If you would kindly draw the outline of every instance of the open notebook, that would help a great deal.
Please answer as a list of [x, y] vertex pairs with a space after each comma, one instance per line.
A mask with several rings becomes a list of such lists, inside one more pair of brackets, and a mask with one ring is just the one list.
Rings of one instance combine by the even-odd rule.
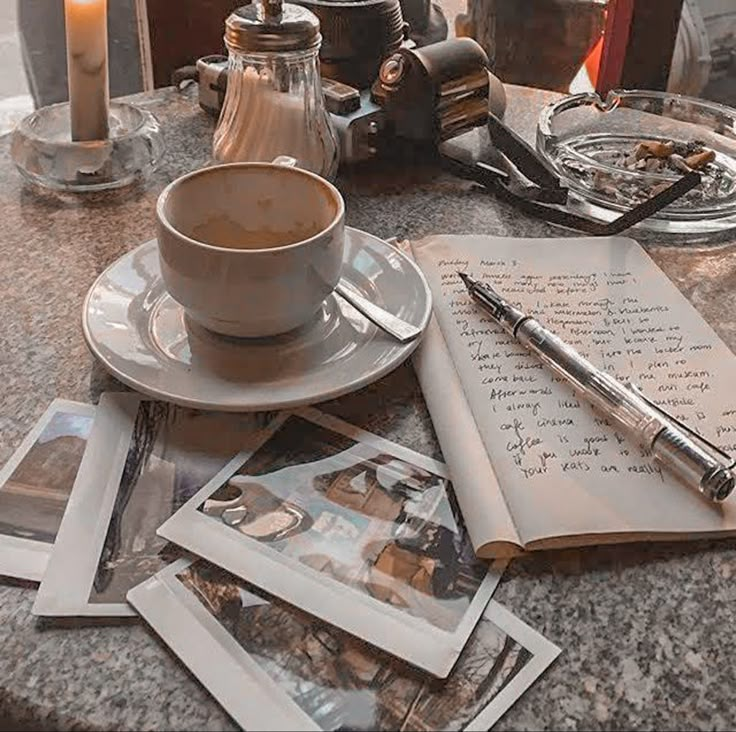
[[682, 539], [736, 531], [736, 494], [717, 506], [669, 476], [643, 449], [612, 429], [570, 386], [557, 380], [535, 358], [496, 326], [470, 299], [455, 271], [461, 270], [492, 283], [505, 298], [535, 316], [592, 361], [624, 381], [634, 382], [652, 399], [730, 453], [736, 452], [736, 360], [728, 348], [636, 242], [625, 238], [513, 239], [486, 237], [434, 236], [411, 244], [413, 254], [426, 275], [433, 293], [435, 317], [414, 362], [476, 553], [483, 557], [511, 555], [522, 550], [658, 539]]

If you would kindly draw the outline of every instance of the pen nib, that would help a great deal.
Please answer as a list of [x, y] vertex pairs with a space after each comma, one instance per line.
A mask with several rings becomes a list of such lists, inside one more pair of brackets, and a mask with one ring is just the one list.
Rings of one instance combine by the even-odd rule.
[[457, 273], [464, 283], [467, 288], [470, 289], [477, 283], [470, 276], [463, 272], [458, 271]]

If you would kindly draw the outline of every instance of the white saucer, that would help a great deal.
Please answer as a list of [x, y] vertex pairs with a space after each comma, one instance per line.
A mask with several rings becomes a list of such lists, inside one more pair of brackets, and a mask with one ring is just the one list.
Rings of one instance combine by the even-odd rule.
[[[226, 411], [261, 411], [324, 401], [355, 390], [387, 374], [407, 358], [417, 346], [419, 340], [403, 345], [379, 330], [342, 299], [331, 294], [312, 322], [289, 334], [265, 339], [240, 339], [216, 335], [187, 319], [181, 307], [168, 295], [161, 280], [156, 240], [152, 240], [123, 256], [102, 273], [91, 288], [84, 303], [83, 330], [90, 349], [118, 380], [148, 395], [188, 407]], [[391, 245], [362, 231], [347, 228], [343, 279], [358, 293], [424, 330], [431, 314], [431, 296], [426, 280], [414, 263]]]

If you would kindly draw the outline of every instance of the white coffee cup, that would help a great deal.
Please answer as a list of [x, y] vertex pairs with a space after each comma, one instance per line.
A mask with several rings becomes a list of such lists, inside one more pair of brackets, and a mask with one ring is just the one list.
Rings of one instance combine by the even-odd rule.
[[183, 176], [166, 186], [157, 202], [158, 243], [162, 277], [167, 290], [192, 320], [215, 332], [239, 337], [265, 337], [287, 332], [308, 322], [339, 281], [344, 249], [344, 202], [337, 188], [318, 176], [293, 166], [294, 160], [269, 163], [238, 163], [208, 167]]

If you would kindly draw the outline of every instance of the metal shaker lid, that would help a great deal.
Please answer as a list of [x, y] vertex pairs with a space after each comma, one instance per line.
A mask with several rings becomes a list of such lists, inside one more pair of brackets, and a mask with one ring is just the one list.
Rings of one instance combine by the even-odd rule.
[[225, 43], [230, 50], [242, 52], [283, 52], [315, 49], [321, 45], [320, 24], [318, 19], [309, 9], [290, 3], [282, 3], [278, 0], [256, 0], [256, 2], [236, 9], [226, 20]]

